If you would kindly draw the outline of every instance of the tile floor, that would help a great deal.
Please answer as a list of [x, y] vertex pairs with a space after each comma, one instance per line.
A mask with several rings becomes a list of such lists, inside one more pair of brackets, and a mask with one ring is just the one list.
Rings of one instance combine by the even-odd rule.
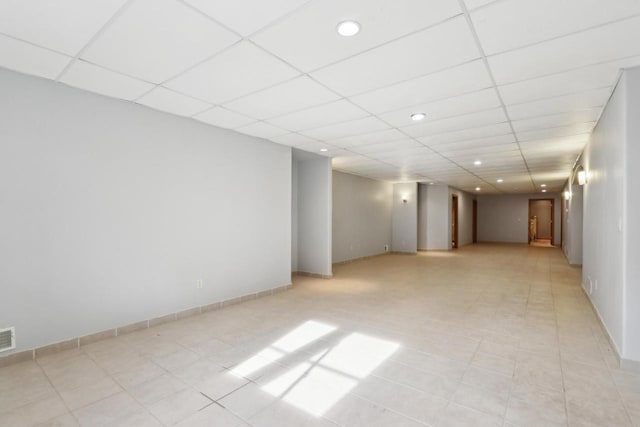
[[421, 253], [417, 256], [392, 255], [336, 266], [334, 280], [296, 277], [294, 290], [105, 341], [0, 370], [0, 425], [13, 427], [36, 425], [65, 426], [327, 426], [621, 426], [640, 425], [640, 377], [616, 369], [610, 347], [589, 304], [579, 287], [580, 269], [569, 267], [559, 249], [481, 244], [450, 252]]

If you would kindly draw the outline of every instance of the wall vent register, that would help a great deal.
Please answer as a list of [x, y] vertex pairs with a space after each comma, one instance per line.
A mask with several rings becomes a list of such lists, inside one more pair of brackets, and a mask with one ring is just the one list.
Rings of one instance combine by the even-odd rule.
[[16, 347], [15, 342], [15, 328], [11, 327], [13, 328], [0, 329], [0, 352], [2, 352], [14, 349]]

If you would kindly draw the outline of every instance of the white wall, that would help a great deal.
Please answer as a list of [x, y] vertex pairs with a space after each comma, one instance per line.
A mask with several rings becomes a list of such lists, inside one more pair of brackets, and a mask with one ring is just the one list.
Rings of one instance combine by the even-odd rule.
[[292, 212], [291, 229], [291, 271], [294, 272], [298, 271], [298, 176], [298, 163], [292, 154], [291, 171], [291, 208]]
[[547, 193], [539, 193], [535, 194], [484, 195], [477, 196], [478, 204], [478, 242], [487, 242], [528, 243], [528, 223], [529, 199], [554, 199], [554, 245], [559, 245], [561, 238], [561, 202], [559, 194]]
[[625, 203], [623, 218], [623, 231], [625, 238], [625, 296], [624, 343], [622, 356], [625, 360], [634, 361], [633, 366], [636, 370], [640, 370], [640, 227], [640, 191], [638, 187], [640, 180], [640, 124], [638, 119], [640, 115], [640, 67], [626, 70], [625, 76], [627, 85], [627, 118], [625, 164]]
[[588, 184], [583, 187], [584, 206], [583, 219], [583, 285], [590, 296], [618, 350], [622, 351], [623, 333], [623, 234], [621, 229], [624, 205], [625, 108], [626, 83], [623, 77], [611, 98], [582, 156], [582, 164], [589, 174]]
[[449, 223], [448, 227], [449, 231], [449, 237], [448, 241], [450, 249], [452, 238], [451, 234], [452, 230], [451, 224], [452, 224], [451, 212], [452, 196], [454, 194], [458, 196], [458, 241], [459, 239], [458, 246], [461, 247], [473, 243], [473, 203], [474, 197], [469, 193], [450, 187], [449, 190]]
[[583, 237], [583, 187], [576, 184], [572, 185], [569, 181], [565, 186], [564, 191], [569, 191], [571, 195], [569, 201], [564, 201], [565, 211], [563, 214], [563, 225], [562, 230], [563, 234], [563, 238], [562, 242], [563, 250], [570, 265], [582, 265]]
[[298, 246], [297, 263], [297, 271], [332, 276], [332, 181], [331, 158], [296, 151], [295, 157], [299, 157], [296, 161], [297, 177], [297, 242]]
[[[290, 283], [291, 241], [291, 152], [289, 148], [128, 103], [73, 89], [61, 84], [0, 70], [0, 286], [2, 290], [1, 326], [16, 326], [18, 351], [34, 347]], [[196, 280], [204, 279], [204, 289], [196, 289]]]
[[420, 240], [421, 244], [420, 249], [425, 250], [447, 250], [451, 248], [450, 211], [450, 196], [449, 187], [445, 185], [424, 185], [421, 200], [421, 217], [420, 221], [424, 228], [421, 227], [421, 233]]
[[333, 230], [332, 234], [333, 258], [333, 263], [384, 253], [385, 244], [391, 246], [391, 234], [393, 187], [391, 183], [374, 180], [345, 173], [333, 171]]
[[418, 250], [427, 250], [427, 236], [428, 222], [427, 211], [428, 213], [427, 204], [427, 199], [428, 189], [429, 185], [419, 183], [418, 186]]
[[[398, 183], [393, 185], [393, 199], [392, 204], [393, 208], [392, 215], [392, 242], [391, 247], [394, 252], [398, 252], [417, 253], [418, 219], [418, 183]], [[403, 198], [406, 198], [407, 203], [403, 203]]]

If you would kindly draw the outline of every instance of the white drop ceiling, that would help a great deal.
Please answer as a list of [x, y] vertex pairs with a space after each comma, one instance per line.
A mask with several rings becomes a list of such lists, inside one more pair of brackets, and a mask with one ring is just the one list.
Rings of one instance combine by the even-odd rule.
[[[585, 146], [623, 68], [640, 65], [640, 0], [271, 0], [57, 0], [0, 0], [0, 66], [214, 125], [331, 157], [335, 169], [381, 180], [446, 183], [471, 192], [478, 186], [483, 193], [518, 193], [561, 189], [575, 160]], [[336, 24], [347, 19], [359, 21], [362, 31], [349, 39], [337, 35]], [[409, 116], [415, 112], [426, 112], [426, 120], [416, 123]]]

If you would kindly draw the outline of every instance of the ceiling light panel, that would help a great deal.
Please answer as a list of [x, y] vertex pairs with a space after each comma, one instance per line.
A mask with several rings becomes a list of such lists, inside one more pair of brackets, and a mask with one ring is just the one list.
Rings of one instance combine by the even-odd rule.
[[154, 86], [149, 83], [111, 71], [105, 69], [78, 59], [73, 63], [69, 69], [65, 72], [60, 81], [71, 86], [107, 96], [128, 100], [134, 100], [151, 90]]
[[508, 106], [507, 109], [509, 116], [512, 120], [519, 120], [539, 116], [587, 110], [595, 108], [601, 110], [607, 102], [611, 92], [611, 88], [603, 88], [589, 91], [560, 96], [531, 102]]
[[601, 108], [595, 108], [587, 110], [573, 112], [542, 116], [520, 120], [512, 121], [513, 127], [517, 134], [524, 132], [540, 129], [560, 127], [580, 123], [584, 123], [595, 122], [600, 114]]
[[410, 120], [412, 111], [424, 111], [426, 115], [425, 120], [430, 122], [450, 117], [463, 115], [475, 112], [496, 108], [502, 106], [494, 88], [491, 88], [445, 99], [426, 104], [421, 104], [397, 110], [392, 112], [379, 115], [380, 118], [394, 126], [403, 127], [412, 124]]
[[298, 72], [278, 59], [249, 42], [244, 41], [234, 46], [167, 83], [166, 86], [183, 93], [201, 98], [217, 104], [221, 104], [280, 83], [297, 76]]
[[636, 56], [622, 60], [608, 62], [554, 74], [520, 82], [500, 86], [499, 89], [504, 102], [508, 105], [532, 101], [595, 89], [612, 87], [615, 83], [620, 69], [640, 64], [640, 57]]
[[225, 105], [227, 108], [261, 119], [265, 119], [300, 110], [339, 99], [339, 96], [314, 81], [305, 75], [292, 80], [252, 94], [241, 98]]
[[487, 55], [491, 55], [497, 53], [569, 34], [640, 13], [640, 2], [633, 0], [617, 0], [612, 2], [599, 0], [540, 0], [533, 2], [522, 0], [496, 2], [489, 6], [473, 12], [471, 16], [480, 40]]
[[431, 74], [350, 98], [354, 102], [372, 113], [377, 114], [393, 111], [410, 106], [425, 104], [452, 97], [488, 88], [492, 86], [490, 77], [482, 61], [478, 60], [451, 69]]
[[326, 126], [311, 130], [302, 131], [301, 134], [320, 140], [328, 140], [369, 133], [382, 130], [388, 129], [389, 126], [375, 117], [366, 117], [361, 119], [353, 121]]
[[452, 117], [435, 121], [429, 121], [415, 125], [404, 127], [403, 131], [414, 137], [420, 137], [448, 133], [468, 129], [476, 128], [481, 126], [506, 122], [507, 119], [502, 108], [498, 108], [490, 110], [477, 112], [460, 116]]
[[72, 56], [76, 55], [124, 4], [126, 0], [107, 0], [95, 2], [83, 0], [61, 0], [51, 1], [45, 0], [13, 1], [7, 0], [0, 2], [0, 32], [37, 45], [49, 48]]
[[368, 116], [368, 113], [346, 100], [337, 101], [278, 117], [267, 120], [273, 124], [294, 131], [301, 131], [320, 127], [361, 118]]
[[211, 107], [211, 105], [205, 102], [183, 95], [162, 87], [158, 87], [153, 90], [141, 98], [137, 100], [137, 103], [148, 106], [155, 109], [182, 116], [190, 117]]
[[238, 132], [257, 137], [262, 138], [268, 139], [284, 135], [289, 132], [265, 122], [256, 122], [249, 125], [241, 127], [236, 129]]
[[137, 0], [90, 45], [82, 57], [98, 65], [155, 83], [160, 83], [174, 76], [237, 41], [238, 37], [192, 9], [174, 0]]
[[[391, 2], [384, 0], [324, 0], [311, 3], [257, 34], [252, 40], [302, 70], [308, 72], [348, 57], [363, 51], [445, 20], [461, 12], [458, 3], [447, 0], [400, 0]], [[339, 36], [335, 30], [337, 24], [346, 20], [355, 20], [361, 24], [362, 29], [356, 37], [346, 38]]]
[[52, 79], [56, 78], [59, 74], [68, 64], [71, 58], [12, 38], [0, 35], [0, 66], [16, 71], [41, 77]]
[[541, 43], [528, 47], [489, 57], [489, 63], [496, 81], [499, 85], [569, 70], [608, 61], [640, 55], [640, 43], [629, 43], [629, 40], [635, 40], [640, 38], [640, 16], [612, 24]]
[[[479, 53], [468, 25], [462, 16], [360, 54], [315, 72], [311, 75], [344, 95], [348, 96], [368, 91], [445, 69], [479, 58]], [[420, 54], [416, 54], [416, 49], [419, 45]]]
[[260, 29], [279, 18], [293, 11], [308, 2], [308, 0], [271, 0], [267, 1], [253, 0], [184, 0], [188, 3], [215, 19], [219, 22], [244, 36], [249, 36]]
[[256, 121], [255, 119], [226, 109], [221, 107], [213, 107], [193, 117], [200, 121], [219, 127], [233, 129], [239, 127], [245, 126]]

